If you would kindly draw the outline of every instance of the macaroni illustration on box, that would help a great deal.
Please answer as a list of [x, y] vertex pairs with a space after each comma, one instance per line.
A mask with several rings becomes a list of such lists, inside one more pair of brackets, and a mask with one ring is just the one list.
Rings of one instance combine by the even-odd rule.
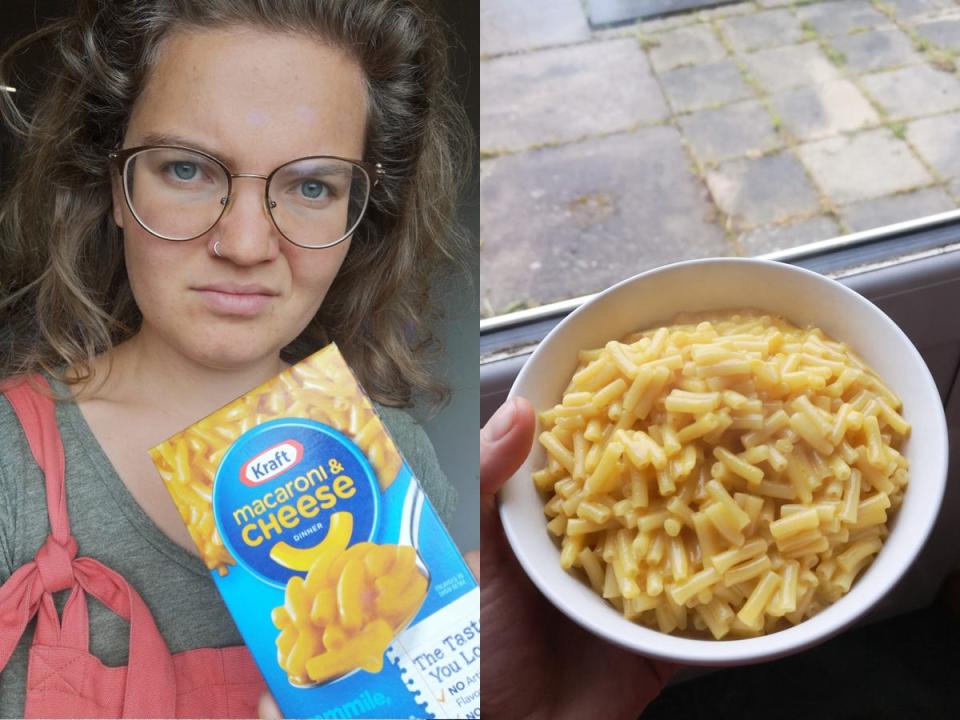
[[335, 345], [330, 345], [152, 449], [151, 455], [226, 604], [285, 716], [333, 718], [367, 717], [479, 718], [479, 589], [457, 549]]

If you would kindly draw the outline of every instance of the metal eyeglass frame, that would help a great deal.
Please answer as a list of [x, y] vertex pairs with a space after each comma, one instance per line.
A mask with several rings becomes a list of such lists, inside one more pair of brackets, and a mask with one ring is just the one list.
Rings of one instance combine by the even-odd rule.
[[[286, 240], [294, 245], [307, 249], [326, 249], [337, 245], [347, 239], [355, 231], [366, 212], [372, 190], [386, 174], [380, 163], [371, 163], [329, 155], [319, 155], [300, 157], [282, 164], [267, 175], [251, 173], [232, 173], [224, 162], [209, 153], [190, 147], [174, 145], [144, 145], [111, 151], [108, 155], [110, 162], [118, 172], [127, 206], [137, 222], [143, 229], [156, 237], [173, 242], [187, 242], [200, 237], [210, 231], [222, 218], [232, 197], [232, 183], [234, 178], [244, 177], [265, 179], [264, 202], [271, 220], [277, 230]], [[131, 158], [141, 152], [156, 149], [166, 149], [186, 151], [204, 157], [222, 168], [227, 178], [227, 195], [220, 199], [221, 211], [211, 225], [202, 232], [190, 238], [174, 238], [163, 235], [148, 227], [139, 216], [129, 195], [126, 179], [127, 166]], [[349, 163], [362, 170], [367, 178], [368, 185], [365, 199], [357, 220], [347, 233], [334, 242], [323, 245], [304, 245], [288, 237], [280, 227], [271, 210], [277, 205], [269, 196], [270, 183], [275, 174], [284, 168], [294, 163], [314, 159], [330, 159]]]

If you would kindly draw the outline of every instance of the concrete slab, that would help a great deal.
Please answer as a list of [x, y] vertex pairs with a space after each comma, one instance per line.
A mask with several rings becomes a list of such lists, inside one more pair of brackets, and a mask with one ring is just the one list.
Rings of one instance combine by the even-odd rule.
[[954, 75], [940, 71], [930, 66], [921, 64], [897, 70], [866, 75], [860, 79], [861, 86], [875, 99], [892, 119], [910, 118], [952, 110], [960, 107], [960, 81]]
[[907, 125], [907, 139], [931, 167], [944, 178], [960, 178], [960, 112], [936, 117], [917, 120]]
[[803, 34], [800, 22], [788, 8], [763, 11], [748, 15], [726, 19], [718, 24], [734, 49], [739, 52], [746, 52], [757, 49], [792, 44], [801, 40]]
[[760, 51], [745, 56], [744, 60], [751, 74], [764, 90], [771, 93], [794, 86], [818, 84], [841, 78], [838, 70], [826, 57], [817, 43], [809, 42], [801, 44]]
[[947, 189], [949, 194], [960, 204], [960, 179], [950, 181], [947, 185]]
[[633, 39], [621, 39], [497, 58], [481, 62], [480, 94], [481, 150], [491, 153], [569, 141], [600, 133], [615, 132], [661, 121], [667, 117], [668, 111], [660, 89], [650, 72], [646, 56]]
[[741, 2], [719, 5], [719, 6], [698, 11], [696, 14], [697, 20], [706, 21], [735, 16], [751, 14], [756, 12], [756, 5], [751, 2]]
[[922, 37], [942, 48], [954, 51], [960, 50], [960, 17], [952, 16], [916, 22], [915, 27], [918, 34]]
[[791, 153], [782, 152], [754, 159], [740, 159], [728, 161], [707, 173], [707, 183], [717, 204], [731, 219], [734, 230], [745, 230], [758, 226], [781, 222], [797, 215], [805, 215], [818, 211], [820, 206], [817, 194], [807, 178], [802, 166]]
[[881, 27], [893, 27], [890, 19], [873, 7], [871, 3], [864, 0], [841, 0], [834, 2], [823, 2], [801, 6], [796, 9], [798, 18], [813, 27], [819, 35], [826, 37]]
[[516, 303], [539, 304], [594, 292], [639, 271], [680, 259], [734, 253], [715, 220], [715, 211], [702, 182], [692, 172], [677, 129], [670, 127], [654, 127], [586, 142], [486, 160], [481, 165], [481, 297], [484, 308], [499, 312]]
[[906, 20], [910, 20], [920, 17], [925, 17], [945, 11], [956, 7], [954, 0], [883, 0], [887, 5], [893, 8], [895, 14], [898, 19]]
[[828, 197], [837, 205], [891, 194], [931, 184], [934, 180], [923, 166], [913, 155], [904, 141], [898, 139], [886, 127], [862, 132], [852, 136], [840, 136], [798, 146], [796, 151], [814, 180]]
[[728, 59], [717, 62], [675, 69], [661, 74], [661, 82], [670, 104], [676, 113], [685, 112], [726, 104], [735, 101], [754, 97], [755, 93], [743, 78], [734, 60]]
[[779, 146], [781, 141], [765, 108], [757, 101], [750, 100], [715, 109], [702, 111], [680, 117], [678, 121], [685, 137], [702, 165], [711, 165], [730, 158], [761, 154]]
[[840, 228], [834, 219], [824, 214], [812, 218], [796, 222], [760, 228], [740, 235], [738, 242], [745, 255], [751, 257], [794, 247], [835, 237], [840, 234]]
[[822, 138], [875, 125], [879, 122], [879, 116], [852, 82], [845, 80], [836, 80], [821, 85], [796, 87], [773, 96], [770, 101], [773, 109], [779, 117], [785, 130], [796, 139], [802, 141]]
[[844, 68], [856, 74], [915, 64], [924, 61], [923, 57], [916, 51], [910, 38], [899, 29], [889, 29], [829, 38], [828, 43], [845, 56]]
[[480, 0], [480, 55], [495, 55], [556, 45], [579, 42], [589, 39], [589, 29], [580, 2], [576, 0], [525, 0], [519, 3], [512, 0]]
[[934, 186], [905, 193], [863, 201], [840, 207], [840, 216], [851, 232], [855, 232], [873, 229], [900, 222], [921, 218], [954, 209], [958, 206], [942, 187]]
[[656, 72], [662, 72], [683, 66], [708, 63], [722, 60], [727, 54], [726, 49], [715, 35], [711, 26], [706, 24], [701, 24], [680, 28], [657, 35], [653, 42], [657, 43], [649, 51], [650, 61]]

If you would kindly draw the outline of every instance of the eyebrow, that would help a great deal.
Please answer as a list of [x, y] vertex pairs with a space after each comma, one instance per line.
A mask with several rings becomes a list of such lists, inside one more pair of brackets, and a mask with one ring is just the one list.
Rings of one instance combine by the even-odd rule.
[[317, 173], [324, 173], [332, 175], [341, 175], [345, 177], [351, 177], [353, 173], [352, 166], [347, 166], [333, 162], [326, 161], [320, 157], [308, 156], [302, 159], [305, 160], [313, 158], [313, 162], [299, 174], [306, 175]]
[[205, 145], [202, 143], [176, 134], [164, 133], [149, 133], [143, 136], [142, 145], [168, 145], [181, 146], [193, 149], [199, 150], [220, 160], [232, 168], [235, 167], [235, 159], [228, 154]]
[[[237, 164], [234, 158], [228, 154], [192, 139], [172, 133], [148, 133], [143, 136], [142, 145], [167, 145], [180, 146], [201, 151], [218, 159], [231, 169], [231, 171], [236, 171]], [[323, 155], [308, 155], [302, 157], [326, 157]]]

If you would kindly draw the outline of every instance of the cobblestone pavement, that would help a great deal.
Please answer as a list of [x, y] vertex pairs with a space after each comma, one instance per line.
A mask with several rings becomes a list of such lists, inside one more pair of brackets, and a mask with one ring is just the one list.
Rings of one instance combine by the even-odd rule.
[[750, 256], [953, 209], [960, 204], [960, 0], [836, 0], [813, 2], [755, 0], [592, 32], [581, 0], [481, 0], [481, 304], [484, 317], [593, 292], [634, 273], [673, 260], [718, 255]]

